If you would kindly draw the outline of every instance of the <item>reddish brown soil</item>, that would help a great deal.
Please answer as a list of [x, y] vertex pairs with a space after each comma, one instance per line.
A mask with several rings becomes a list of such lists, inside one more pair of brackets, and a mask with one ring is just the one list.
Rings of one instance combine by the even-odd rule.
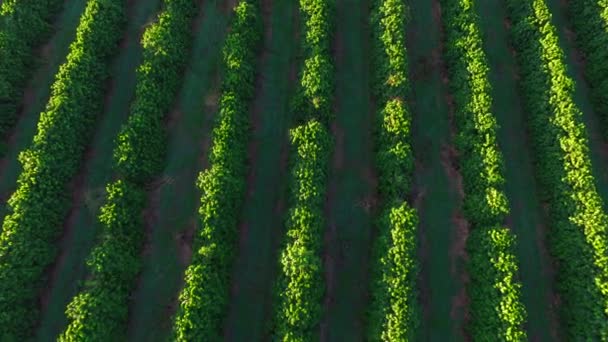
[[175, 235], [175, 242], [178, 247], [178, 252], [182, 265], [186, 266], [190, 263], [192, 259], [194, 234], [196, 230], [197, 224], [196, 218], [192, 218], [188, 224], [187, 229]]
[[[559, 323], [557, 314], [561, 305], [561, 301], [558, 293], [552, 288], [550, 292], [547, 293], [548, 301], [550, 304], [548, 315], [549, 315], [550, 329], [550, 333], [554, 341], [559, 341], [559, 336], [558, 329]], [[536, 225], [536, 232], [537, 236], [536, 240], [538, 249], [541, 253], [543, 260], [552, 260], [547, 248], [547, 243], [546, 239], [548, 232], [548, 228], [543, 224]], [[555, 279], [556, 267], [553, 263], [547, 263], [541, 271], [550, 279]], [[545, 216], [545, 220], [546, 222], [546, 213]]]
[[224, 13], [229, 13], [235, 8], [239, 1], [237, 0], [224, 0], [223, 4], [222, 5], [222, 9]]
[[[337, 229], [335, 223], [328, 212], [335, 202], [336, 192], [336, 184], [331, 181], [328, 185], [327, 196], [325, 206], [325, 217], [330, 217], [326, 226], [328, 227], [324, 235], [324, 238], [322, 255], [326, 288], [323, 304], [323, 312], [327, 312], [329, 307], [333, 304], [335, 287], [335, 275], [337, 264], [340, 263], [339, 256], [340, 250], [339, 241], [337, 241]], [[335, 140], [332, 159], [332, 168], [335, 170], [341, 170], [343, 166], [344, 132], [334, 123], [332, 123], [331, 130]], [[320, 326], [320, 341], [328, 341], [328, 325], [326, 320], [322, 319]], [[337, 56], [335, 60], [339, 60]]]
[[[253, 165], [258, 161], [259, 145], [259, 140], [253, 139], [253, 135], [261, 130], [261, 124], [262, 110], [260, 101], [254, 101], [251, 107], [250, 124], [252, 128], [252, 132], [247, 149], [248, 173], [246, 183], [246, 198], [251, 198], [254, 190], [254, 182], [256, 178], [256, 167]], [[266, 45], [272, 40], [272, 27], [271, 23], [272, 7], [272, 0], [261, 0], [261, 9], [264, 31], [263, 45], [260, 51], [257, 59], [258, 61], [257, 65], [260, 67], [266, 64], [270, 55], [270, 51]], [[249, 226], [247, 222], [243, 221], [239, 224], [239, 250], [243, 249], [249, 233]], [[264, 75], [258, 71], [255, 78], [255, 88], [254, 99], [261, 98], [260, 93], [263, 92]]]
[[[324, 209], [325, 213], [325, 217], [329, 217], [325, 231], [322, 255], [323, 263], [323, 267], [326, 289], [323, 301], [322, 308], [323, 312], [328, 312], [328, 309], [334, 301], [336, 264], [340, 262], [339, 258], [340, 248], [337, 239], [337, 229], [334, 221], [328, 213], [330, 209], [334, 206], [336, 195], [336, 184], [329, 179], [327, 195]], [[344, 133], [342, 128], [337, 125], [335, 121], [331, 123], [331, 132], [334, 138], [334, 145], [332, 157], [331, 166], [334, 172], [341, 170], [344, 166]], [[334, 63], [340, 63], [344, 60], [343, 36], [339, 33], [335, 35], [333, 43], [333, 51]], [[320, 341], [328, 341], [328, 324], [326, 319], [322, 318], [320, 325]], [[334, 101], [334, 112], [336, 112], [336, 105]]]

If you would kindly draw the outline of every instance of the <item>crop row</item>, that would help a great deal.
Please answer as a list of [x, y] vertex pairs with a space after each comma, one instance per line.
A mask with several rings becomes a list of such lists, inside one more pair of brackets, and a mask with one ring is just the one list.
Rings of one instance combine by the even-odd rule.
[[49, 22], [63, 3], [63, 0], [48, 0], [46, 1], [12, 1], [4, 2], [0, 9], [0, 138], [3, 139], [16, 122], [22, 90], [30, 73], [34, 55], [34, 48], [44, 40], [50, 30]]
[[557, 287], [561, 300], [560, 312], [566, 338], [570, 340], [608, 340], [608, 244], [607, 240], [608, 220], [592, 174], [587, 135], [580, 111], [573, 100], [574, 83], [567, 73], [564, 54], [559, 45], [556, 29], [551, 22], [551, 15], [544, 0], [508, 0], [508, 5], [512, 22], [512, 36], [521, 71], [521, 88], [530, 118], [530, 127], [534, 142], [539, 180], [544, 190], [544, 195], [549, 204], [551, 227], [549, 234], [550, 249], [558, 264]]
[[55, 241], [62, 227], [63, 219], [70, 205], [67, 185], [80, 166], [83, 153], [95, 122], [103, 107], [104, 81], [107, 77], [109, 58], [116, 49], [125, 17], [125, 0], [90, 0], [80, 20], [75, 41], [71, 44], [67, 60], [60, 68], [52, 88], [52, 94], [45, 111], [40, 116], [37, 133], [31, 146], [20, 154], [19, 159], [24, 169], [18, 177], [17, 189], [8, 200], [9, 212], [4, 220], [0, 243], [0, 323], [2, 330], [0, 336], [6, 339], [21, 339], [29, 332], [37, 317], [37, 296], [42, 283], [45, 268], [52, 263], [56, 255]]
[[273, 330], [274, 339], [285, 341], [307, 341], [313, 339], [321, 317], [321, 303], [324, 290], [322, 264], [320, 254], [324, 227], [323, 208], [325, 197], [329, 159], [332, 143], [327, 125], [331, 117], [331, 110], [333, 95], [333, 67], [329, 50], [334, 14], [333, 2], [329, 0], [300, 0], [300, 14], [303, 19], [304, 33], [303, 51], [305, 60], [300, 77], [300, 85], [292, 107], [298, 125], [290, 131], [290, 168], [288, 210], [285, 226], [285, 234], [279, 257], [279, 272], [275, 290], [275, 296]]
[[577, 42], [584, 52], [586, 61], [585, 70], [585, 76], [591, 87], [593, 102], [596, 107], [596, 112], [601, 115], [603, 122], [603, 128], [608, 127], [608, 2], [600, 0], [569, 0], [570, 12], [573, 20], [574, 28], [577, 34]]
[[370, 314], [367, 338], [371, 341], [414, 341], [417, 337], [417, 332], [420, 322], [420, 311], [416, 286], [419, 267], [416, 254], [418, 217], [416, 212], [407, 202], [410, 191], [413, 166], [413, 156], [410, 144], [411, 115], [407, 104], [409, 89], [407, 52], [405, 43], [409, 9], [405, 2], [398, 0], [377, 0], [373, 3], [371, 19], [373, 48], [374, 95], [380, 107], [377, 114], [375, 139], [376, 151], [376, 165], [379, 181], [379, 195], [382, 203], [376, 225], [378, 232], [374, 247], [372, 273]]
[[262, 35], [260, 15], [257, 0], [242, 1], [235, 9], [231, 30], [227, 37], [223, 50], [223, 63], [224, 77], [218, 115], [213, 132], [209, 161], [209, 168], [200, 173], [197, 184], [202, 194], [199, 209], [200, 230], [194, 241], [194, 253], [192, 261], [185, 273], [185, 285], [179, 297], [179, 305], [173, 329], [174, 339], [178, 341], [187, 341], [220, 340], [222, 331], [221, 323], [227, 306], [230, 285], [230, 273], [236, 247], [237, 222], [245, 192], [246, 154], [249, 135], [249, 104], [253, 96], [255, 84], [256, 50]]
[[468, 330], [473, 340], [523, 341], [527, 338], [523, 326], [526, 316], [525, 309], [521, 301], [521, 284], [518, 280], [518, 266], [514, 251], [515, 237], [510, 230], [502, 225], [510, 209], [504, 192], [503, 161], [497, 142], [497, 122], [492, 113], [491, 87], [488, 78], [488, 68], [475, 8], [475, 2], [471, 0], [444, 0], [442, 4], [446, 38], [446, 51], [447, 63], [450, 74], [450, 86], [454, 99], [457, 130], [456, 145], [459, 152], [460, 171], [463, 177], [464, 195], [464, 212], [471, 229], [466, 248], [469, 256], [468, 270], [470, 281], [468, 288], [470, 320]]
[[114, 153], [118, 180], [107, 185], [108, 196], [99, 216], [102, 231], [98, 241], [87, 261], [89, 275], [82, 290], [73, 298], [66, 311], [69, 321], [67, 328], [60, 337], [61, 341], [111, 341], [125, 340], [129, 296], [140, 268], [140, 256], [143, 239], [143, 211], [146, 205], [146, 184], [162, 170], [165, 151], [164, 119], [172, 104], [180, 86], [181, 77], [187, 61], [191, 38], [191, 24], [196, 11], [196, 0], [164, 0], [164, 10], [159, 15], [157, 21], [146, 29], [142, 38], [143, 60], [136, 73], [137, 80], [134, 101], [131, 105], [129, 118], [119, 133]]

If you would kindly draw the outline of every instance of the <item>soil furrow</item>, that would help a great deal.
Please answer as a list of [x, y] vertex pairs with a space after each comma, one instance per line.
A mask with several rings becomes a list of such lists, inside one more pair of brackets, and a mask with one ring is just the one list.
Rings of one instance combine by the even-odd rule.
[[196, 186], [198, 171], [206, 159], [213, 119], [217, 110], [219, 83], [218, 71], [220, 62], [222, 44], [225, 36], [228, 19], [223, 10], [223, 0], [202, 1], [200, 12], [193, 24], [193, 42], [189, 66], [184, 73], [183, 84], [174, 106], [166, 121], [168, 143], [165, 168], [150, 191], [146, 228], [146, 245], [143, 255], [143, 267], [131, 299], [128, 335], [129, 341], [163, 341], [169, 337], [172, 329], [172, 318], [177, 306], [177, 297], [183, 284], [184, 270], [190, 262], [193, 236], [198, 226], [197, 212], [200, 196]]
[[232, 287], [228, 313], [225, 323], [225, 339], [229, 341], [262, 340], [267, 338], [267, 329], [272, 313], [271, 301], [273, 297], [272, 284], [276, 274], [277, 260], [277, 251], [282, 233], [284, 208], [282, 204], [286, 189], [287, 173], [288, 129], [291, 122], [289, 100], [296, 81], [291, 75], [296, 66], [295, 56], [298, 46], [296, 19], [298, 14], [297, 2], [262, 0], [261, 4], [264, 28], [264, 42], [259, 58], [255, 99], [252, 105], [251, 121], [252, 131], [248, 148], [248, 162], [249, 166], [246, 195], [239, 226], [239, 245], [232, 275]]
[[511, 213], [509, 217], [509, 226], [517, 237], [515, 252], [520, 263], [519, 272], [522, 283], [522, 300], [528, 313], [526, 328], [530, 341], [557, 340], [557, 323], [554, 313], [556, 309], [553, 303], [555, 296], [552, 285], [554, 271], [546, 247], [547, 218], [540, 200], [540, 195], [534, 174], [535, 170], [530, 140], [526, 126], [526, 116], [518, 92], [518, 71], [513, 49], [510, 44], [509, 32], [510, 24], [507, 18], [505, 3], [500, 0], [489, 0], [477, 2], [481, 30], [484, 35], [484, 45], [490, 69], [489, 75], [492, 88], [493, 109], [499, 125], [498, 136], [499, 144], [504, 157], [505, 191], [511, 206]]
[[423, 316], [419, 339], [460, 341], [465, 339], [463, 329], [466, 310], [466, 297], [464, 284], [466, 277], [464, 266], [466, 256], [465, 247], [468, 228], [460, 212], [463, 194], [452, 144], [454, 132], [452, 118], [451, 100], [447, 91], [447, 73], [442, 59], [443, 43], [441, 12], [438, 0], [430, 2], [419, 0], [410, 3], [412, 14], [408, 37], [408, 49], [411, 68], [413, 128], [413, 148], [417, 166], [414, 171], [415, 205], [420, 217], [420, 235], [421, 279], [420, 283], [423, 308]]
[[334, 51], [334, 58], [336, 78], [335, 117], [332, 127], [335, 142], [332, 167], [330, 171], [326, 207], [327, 224], [323, 251], [326, 283], [327, 288], [324, 301], [324, 316], [321, 323], [321, 341], [364, 341], [366, 312], [369, 299], [369, 262], [376, 202], [376, 179], [374, 168], [373, 132], [375, 112], [371, 106], [369, 53], [370, 49], [369, 13], [370, 5], [368, 1], [338, 0], [336, 4], [336, 29]]

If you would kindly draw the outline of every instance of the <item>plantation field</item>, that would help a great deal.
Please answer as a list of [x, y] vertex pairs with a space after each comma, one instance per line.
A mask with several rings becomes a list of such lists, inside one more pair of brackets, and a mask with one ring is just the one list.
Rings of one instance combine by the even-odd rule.
[[597, 0], [211, 0], [0, 0], [0, 341], [608, 341], [608, 32], [608, 4]]

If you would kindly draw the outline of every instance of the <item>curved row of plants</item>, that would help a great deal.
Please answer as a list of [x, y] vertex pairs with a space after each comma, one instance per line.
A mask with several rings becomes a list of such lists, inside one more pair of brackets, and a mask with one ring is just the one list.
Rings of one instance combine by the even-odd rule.
[[50, 21], [64, 2], [63, 0], [48, 0], [44, 1], [34, 0], [26, 1], [5, 1], [0, 8], [0, 139], [4, 139], [16, 122], [22, 93], [33, 63], [35, 47], [42, 43], [47, 36], [51, 28]]
[[180, 87], [182, 75], [186, 65], [191, 41], [191, 25], [199, 2], [195, 0], [165, 0], [163, 9], [156, 22], [146, 29], [142, 37], [143, 55], [142, 64], [137, 68], [135, 97], [130, 109], [130, 116], [118, 136], [114, 153], [114, 167], [119, 179], [107, 185], [108, 196], [99, 216], [102, 234], [87, 261], [89, 274], [81, 290], [68, 305], [66, 311], [69, 322], [59, 341], [124, 341], [128, 314], [129, 297], [141, 267], [140, 255], [143, 242], [143, 211], [146, 206], [146, 185], [162, 171], [166, 144], [166, 133], [164, 129], [164, 120]]
[[567, 71], [564, 54], [559, 45], [556, 29], [551, 22], [551, 15], [544, 0], [508, 0], [508, 5], [512, 22], [512, 39], [520, 64], [522, 94], [530, 117], [530, 127], [536, 152], [537, 176], [544, 190], [544, 196], [548, 202], [551, 227], [549, 234], [550, 249], [557, 263], [557, 287], [561, 300], [560, 311], [563, 329], [568, 340], [608, 340], [608, 218], [603, 208], [603, 202], [598, 194], [591, 168], [587, 135], [580, 111], [573, 99], [574, 83]]
[[38, 122], [38, 131], [31, 146], [18, 156], [23, 168], [17, 182], [17, 188], [8, 201], [9, 212], [4, 220], [0, 243], [0, 315], [1, 339], [12, 339], [21, 340], [28, 334], [37, 318], [37, 297], [43, 282], [45, 269], [54, 261], [57, 252], [55, 241], [61, 231], [63, 220], [71, 203], [67, 185], [77, 171], [97, 117], [101, 113], [103, 105], [104, 82], [108, 75], [109, 59], [116, 49], [125, 19], [125, 0], [89, 0], [78, 27], [75, 41], [71, 44], [66, 62], [61, 66], [53, 84], [50, 99]]
[[258, 0], [242, 1], [236, 6], [230, 32], [227, 37], [223, 50], [223, 63], [224, 77], [218, 115], [213, 132], [209, 161], [210, 167], [199, 174], [197, 185], [202, 193], [199, 210], [200, 230], [194, 241], [194, 253], [192, 261], [185, 273], [185, 285], [179, 297], [179, 307], [176, 315], [173, 329], [174, 339], [178, 341], [215, 341], [221, 339], [222, 322], [227, 306], [230, 284], [230, 273], [236, 247], [238, 218], [244, 197], [247, 162], [247, 146], [249, 135], [249, 104], [253, 97], [255, 85], [256, 53], [262, 34]]
[[456, 146], [459, 152], [460, 171], [463, 177], [464, 197], [464, 214], [471, 228], [466, 247], [469, 256], [468, 271], [470, 279], [468, 290], [470, 319], [468, 329], [473, 340], [523, 341], [527, 339], [523, 326], [527, 314], [521, 300], [521, 284], [518, 279], [518, 263], [514, 254], [515, 235], [503, 224], [510, 209], [504, 190], [503, 161], [497, 142], [497, 123], [492, 111], [491, 87], [488, 78], [488, 66], [473, 0], [442, 0], [442, 6], [446, 37], [446, 56], [450, 77], [450, 86], [455, 106], [455, 122], [457, 129]]
[[373, 2], [371, 19], [373, 50], [372, 64], [374, 71], [373, 93], [379, 108], [376, 118], [375, 144], [376, 148], [376, 167], [378, 171], [379, 187], [378, 191], [381, 202], [380, 211], [376, 224], [378, 235], [374, 244], [371, 290], [371, 300], [368, 327], [368, 340], [373, 341], [416, 341], [420, 320], [420, 310], [416, 285], [419, 268], [416, 251], [418, 218], [416, 211], [409, 205], [408, 200], [411, 189], [412, 175], [414, 161], [410, 143], [411, 115], [408, 105], [409, 93], [408, 65], [406, 43], [406, 30], [409, 19], [409, 9], [403, 0], [377, 0]]
[[604, 128], [608, 127], [608, 2], [601, 0], [569, 0], [570, 11], [574, 28], [577, 34], [577, 42], [584, 52], [586, 61], [585, 68], [585, 77], [590, 85], [593, 103], [597, 112], [602, 118]]
[[334, 9], [332, 0], [300, 0], [300, 14], [304, 24], [303, 56], [305, 58], [300, 76], [300, 84], [292, 108], [298, 126], [290, 130], [290, 141], [291, 145], [290, 158], [288, 211], [285, 226], [285, 232], [279, 258], [279, 272], [275, 287], [275, 296], [273, 330], [274, 339], [284, 341], [308, 341], [313, 339], [321, 317], [321, 303], [324, 291], [321, 252], [324, 226], [323, 209], [325, 198], [328, 168], [332, 141], [329, 133], [328, 124], [330, 119], [334, 85], [333, 80], [333, 68], [330, 51], [331, 36], [334, 20]]

